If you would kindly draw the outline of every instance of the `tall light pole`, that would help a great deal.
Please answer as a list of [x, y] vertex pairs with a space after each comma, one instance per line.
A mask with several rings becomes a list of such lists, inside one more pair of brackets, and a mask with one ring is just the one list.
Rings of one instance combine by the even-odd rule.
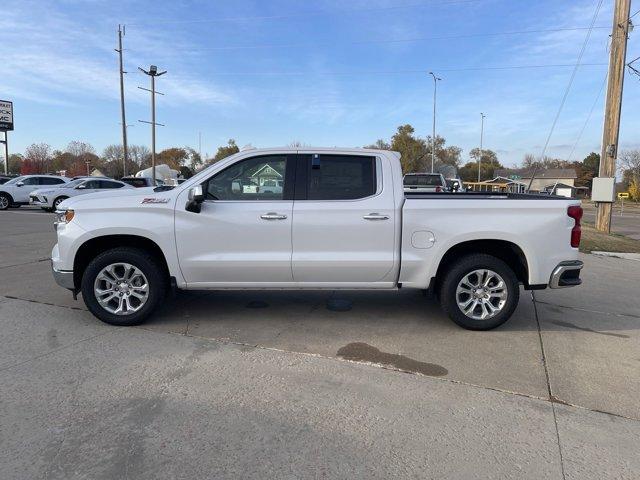
[[156, 182], [155, 157], [156, 138], [155, 131], [156, 125], [164, 126], [161, 124], [157, 124], [155, 120], [155, 94], [157, 93], [161, 95], [163, 94], [155, 91], [155, 78], [167, 73], [166, 71], [158, 72], [157, 66], [151, 65], [148, 71], [138, 66], [139, 70], [140, 70], [151, 78], [151, 90], [142, 87], [138, 87], [151, 93], [151, 112], [152, 118], [150, 122], [139, 120], [144, 123], [150, 123], [152, 128], [152, 180], [154, 187]]
[[478, 176], [477, 181], [480, 182], [481, 180], [481, 162], [483, 151], [483, 129], [484, 119], [486, 116], [481, 111], [481, 123], [480, 144], [480, 148], [478, 160]]
[[432, 137], [431, 168], [431, 173], [435, 172], [434, 171], [435, 157], [435, 146], [436, 124], [436, 100], [437, 86], [437, 82], [442, 79], [438, 77], [432, 72], [428, 72], [433, 78], [434, 83], [433, 98], [433, 118], [432, 133]]
[[118, 27], [118, 49], [114, 49], [119, 55], [120, 92], [121, 114], [122, 135], [123, 147], [123, 176], [127, 175], [128, 148], [127, 135], [127, 129], [125, 111], [124, 82], [124, 74], [126, 73], [123, 69], [123, 54], [122, 37], [125, 33], [125, 27], [120, 25]]

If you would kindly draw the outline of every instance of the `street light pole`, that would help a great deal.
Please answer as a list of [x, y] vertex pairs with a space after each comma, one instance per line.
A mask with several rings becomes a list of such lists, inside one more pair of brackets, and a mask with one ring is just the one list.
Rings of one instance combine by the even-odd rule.
[[480, 144], [480, 148], [478, 160], [478, 176], [477, 181], [480, 182], [481, 180], [481, 160], [483, 152], [483, 127], [484, 119], [486, 116], [481, 111], [481, 125]]
[[123, 149], [123, 176], [127, 175], [128, 150], [127, 133], [127, 129], [125, 111], [124, 82], [124, 74], [126, 73], [123, 69], [123, 54], [122, 37], [125, 33], [124, 26], [118, 25], [118, 49], [115, 50], [119, 55], [120, 94], [122, 135]]
[[163, 124], [157, 124], [155, 120], [155, 97], [156, 93], [162, 95], [162, 93], [155, 91], [155, 78], [167, 73], [166, 71], [158, 72], [157, 66], [151, 65], [148, 71], [138, 67], [142, 72], [151, 77], [151, 90], [140, 87], [141, 89], [149, 91], [151, 94], [151, 122], [140, 121], [144, 123], [150, 123], [152, 130], [152, 180], [154, 187], [156, 183], [156, 162], [155, 164], [156, 156], [156, 133], [155, 126]]
[[432, 132], [432, 136], [431, 169], [431, 173], [435, 172], [434, 171], [435, 157], [435, 152], [436, 118], [436, 102], [437, 86], [437, 82], [442, 79], [438, 77], [432, 72], [428, 72], [433, 78], [434, 83], [433, 100], [433, 113]]

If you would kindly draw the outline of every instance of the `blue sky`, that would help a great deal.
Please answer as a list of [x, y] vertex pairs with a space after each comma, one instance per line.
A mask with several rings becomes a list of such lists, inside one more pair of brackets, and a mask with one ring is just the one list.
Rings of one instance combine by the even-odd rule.
[[[119, 93], [115, 47], [117, 24], [126, 24], [125, 51], [127, 119], [130, 143], [150, 145], [150, 131], [139, 119], [149, 119], [149, 96], [136, 86], [148, 86], [148, 78], [136, 69], [153, 63], [169, 72], [159, 80], [158, 120], [167, 125], [158, 131], [158, 148], [187, 145], [198, 149], [198, 132], [202, 132], [202, 152], [211, 154], [229, 138], [259, 147], [285, 145], [294, 141], [321, 146], [361, 146], [392, 135], [398, 125], [410, 122], [421, 136], [431, 133], [433, 82], [426, 72], [433, 70], [443, 79], [438, 86], [437, 133], [463, 149], [463, 160], [479, 142], [480, 112], [485, 112], [485, 146], [496, 151], [503, 164], [519, 162], [527, 151], [539, 155], [572, 71], [571, 67], [559, 67], [492, 70], [485, 67], [575, 63], [587, 30], [538, 31], [589, 27], [597, 0], [476, 0], [320, 0], [315, 2], [275, 1], [152, 1], [66, 0], [54, 2], [4, 0], [0, 22], [0, 98], [14, 101], [16, 130], [9, 135], [11, 152], [22, 152], [31, 142], [46, 142], [59, 149], [72, 140], [88, 141], [100, 151], [107, 145], [120, 142]], [[599, 151], [604, 95], [597, 99], [605, 78], [613, 0], [605, 0], [593, 30], [583, 60], [580, 68], [551, 141], [548, 154], [567, 158], [595, 101], [595, 108], [573, 157], [579, 159], [592, 150]], [[620, 144], [622, 148], [640, 147], [640, 80], [627, 73]], [[640, 56], [639, 29], [629, 40], [628, 60]], [[503, 35], [485, 35], [524, 30], [537, 32]]]

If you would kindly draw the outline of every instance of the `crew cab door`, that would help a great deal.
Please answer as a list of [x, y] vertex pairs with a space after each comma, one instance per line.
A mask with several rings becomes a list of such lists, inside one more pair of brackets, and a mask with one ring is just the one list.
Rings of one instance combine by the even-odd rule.
[[265, 286], [292, 281], [291, 262], [291, 235], [295, 170], [295, 155], [275, 154], [252, 157], [241, 160], [216, 173], [202, 184], [206, 197], [199, 213], [186, 211], [184, 207], [186, 198], [181, 193], [176, 206], [175, 228], [178, 257], [182, 273], [189, 287]]
[[395, 280], [396, 244], [396, 217], [391, 175], [390, 170], [387, 179], [383, 178], [382, 158], [369, 155], [339, 155], [319, 153], [299, 156], [293, 217], [293, 244], [292, 265], [294, 281], [320, 285], [326, 282], [336, 286], [343, 283], [356, 287], [376, 284], [383, 286], [391, 285]]

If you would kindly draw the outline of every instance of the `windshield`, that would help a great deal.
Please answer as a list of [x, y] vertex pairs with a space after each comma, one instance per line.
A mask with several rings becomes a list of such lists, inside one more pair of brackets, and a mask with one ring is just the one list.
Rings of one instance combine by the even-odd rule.
[[6, 182], [5, 185], [9, 185], [14, 184], [20, 181], [24, 180], [25, 177], [24, 176], [21, 176], [14, 178]]
[[73, 188], [84, 182], [87, 179], [78, 179], [74, 180], [65, 184], [61, 185], [61, 188]]
[[408, 175], [404, 177], [404, 185], [432, 186], [442, 186], [442, 181], [440, 175]]

